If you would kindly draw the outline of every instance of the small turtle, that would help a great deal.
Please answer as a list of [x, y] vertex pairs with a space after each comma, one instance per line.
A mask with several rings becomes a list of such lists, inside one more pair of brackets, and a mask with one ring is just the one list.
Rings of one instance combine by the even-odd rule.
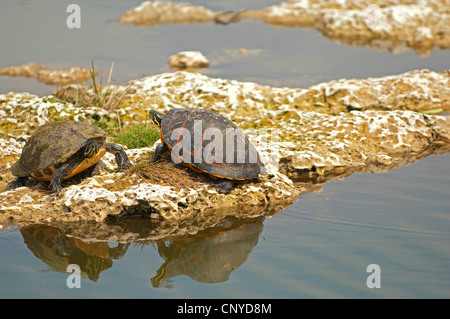
[[26, 185], [27, 178], [32, 176], [35, 180], [42, 181], [50, 181], [53, 191], [58, 192], [62, 189], [61, 181], [71, 177], [83, 171], [97, 163], [106, 152], [114, 153], [119, 170], [123, 170], [129, 168], [131, 164], [123, 148], [118, 145], [110, 143], [106, 143], [106, 132], [99, 128], [86, 123], [71, 121], [61, 121], [46, 124], [38, 128], [36, 132], [29, 138], [23, 150], [20, 158], [11, 168], [11, 173], [17, 177], [7, 189], [12, 189]]
[[220, 192], [229, 193], [233, 187], [233, 183], [247, 182], [253, 179], [257, 179], [260, 173], [265, 172], [265, 168], [260, 159], [258, 152], [245, 135], [236, 125], [225, 117], [208, 110], [196, 109], [182, 109], [176, 108], [171, 110], [165, 115], [154, 110], [150, 110], [150, 117], [160, 129], [161, 144], [157, 146], [152, 162], [158, 160], [164, 152], [171, 151], [172, 160], [188, 167], [195, 171], [209, 174], [213, 179], [213, 183]]

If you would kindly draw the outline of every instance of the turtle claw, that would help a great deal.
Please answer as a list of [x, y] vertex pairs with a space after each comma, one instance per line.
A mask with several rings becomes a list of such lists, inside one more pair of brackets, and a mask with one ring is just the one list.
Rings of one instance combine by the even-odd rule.
[[120, 171], [125, 170], [131, 167], [132, 165], [133, 164], [129, 161], [128, 161], [124, 163], [123, 162], [120, 168], [119, 166], [119, 169]]
[[60, 191], [56, 192], [55, 192], [50, 195], [49, 194], [49, 198], [55, 198], [59, 196], [60, 192]]
[[153, 163], [157, 161], [161, 156], [163, 154], [167, 151], [168, 151], [168, 147], [167, 147], [166, 143], [161, 143], [156, 147], [155, 152], [153, 157], [150, 161], [150, 163]]
[[60, 183], [59, 183], [53, 179], [52, 179], [50, 183], [50, 185], [52, 189], [53, 193], [54, 191], [55, 196], [58, 196], [61, 191], [62, 191], [62, 187]]
[[103, 146], [108, 152], [112, 153], [115, 157], [119, 172], [120, 171], [125, 170], [131, 167], [132, 163], [130, 162], [126, 153], [122, 147], [116, 144], [110, 143], [105, 143]]

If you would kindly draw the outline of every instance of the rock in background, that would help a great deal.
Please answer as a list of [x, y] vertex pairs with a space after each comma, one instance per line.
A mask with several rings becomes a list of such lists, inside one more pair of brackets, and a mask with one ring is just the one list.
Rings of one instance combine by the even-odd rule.
[[336, 41], [348, 44], [367, 46], [378, 49], [387, 50], [398, 53], [408, 50], [412, 48], [419, 54], [424, 56], [429, 55], [433, 47], [438, 47], [444, 49], [450, 48], [450, 3], [445, 0], [384, 0], [380, 1], [360, 0], [341, 1], [337, 0], [318, 1], [302, 0], [289, 0], [280, 4], [257, 10], [242, 13], [242, 18], [247, 17], [258, 18], [270, 24], [291, 27], [303, 27], [316, 28], [325, 36]]
[[341, 43], [364, 46], [399, 53], [412, 49], [419, 55], [426, 56], [430, 54], [434, 46], [443, 49], [450, 49], [450, 3], [446, 0], [384, 0], [375, 2], [370, 0], [326, 0], [322, 1], [304, 0], [289, 0], [279, 4], [256, 10], [243, 10], [235, 12], [214, 12], [202, 6], [195, 6], [185, 2], [181, 3], [166, 1], [146, 1], [138, 6], [127, 11], [118, 21], [122, 23], [131, 23], [138, 25], [153, 26], [168, 23], [201, 23], [214, 21], [217, 23], [226, 24], [250, 18], [257, 19], [276, 26], [291, 27], [315, 28], [328, 38]]
[[32, 63], [29, 63], [18, 66], [14, 66], [5, 68], [0, 70], [0, 75], [13, 76], [33, 77], [44, 83], [48, 85], [55, 85], [62, 86], [71, 84], [76, 83], [83, 83], [91, 78], [90, 70], [85, 69], [78, 67], [73, 67], [68, 70], [47, 70], [47, 66], [39, 65]]

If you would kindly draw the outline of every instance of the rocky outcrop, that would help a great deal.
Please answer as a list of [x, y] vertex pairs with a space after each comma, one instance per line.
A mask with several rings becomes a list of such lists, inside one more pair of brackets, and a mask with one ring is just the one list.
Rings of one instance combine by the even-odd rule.
[[172, 70], [179, 70], [194, 71], [199, 70], [205, 68], [209, 66], [209, 61], [201, 52], [197, 51], [182, 51], [170, 56], [169, 59], [169, 65]]
[[214, 12], [202, 6], [194, 6], [189, 3], [179, 3], [167, 1], [145, 1], [138, 6], [127, 11], [118, 20], [119, 23], [123, 23], [125, 24], [132, 23], [136, 25], [151, 26], [159, 25], [169, 23], [195, 23], [208, 22], [214, 20]]
[[348, 44], [366, 46], [399, 53], [412, 48], [420, 55], [428, 55], [434, 46], [444, 49], [450, 48], [450, 5], [448, 1], [442, 0], [388, 0], [375, 2], [368, 0], [352, 0], [346, 1], [332, 0], [318, 1], [290, 0], [277, 5], [271, 6], [260, 10], [243, 13], [243, 17], [247, 16], [261, 19], [269, 24], [293, 27], [305, 27], [316, 28], [325, 36], [336, 41]]
[[90, 79], [91, 75], [89, 70], [78, 67], [73, 67], [68, 70], [47, 70], [47, 66], [39, 65], [32, 63], [28, 63], [23, 65], [17, 66], [8, 67], [0, 70], [0, 75], [13, 76], [33, 77], [44, 83], [48, 85], [57, 85], [62, 86], [71, 84], [76, 83], [83, 83]]
[[154, 109], [164, 113], [174, 107], [197, 107], [215, 111], [231, 119], [244, 130], [259, 151], [268, 170], [259, 182], [238, 185], [228, 194], [222, 194], [212, 188], [207, 178], [175, 166], [168, 158], [143, 173], [139, 170], [140, 164], [149, 162], [155, 146], [148, 148], [128, 149], [127, 153], [135, 166], [126, 172], [117, 172], [113, 156], [108, 154], [104, 158], [104, 168], [96, 176], [68, 183], [57, 197], [52, 195], [46, 185], [29, 181], [26, 187], [0, 193], [0, 224], [47, 223], [60, 226], [64, 224], [98, 222], [138, 215], [156, 221], [164, 234], [185, 233], [213, 225], [230, 216], [246, 218], [273, 214], [290, 204], [303, 192], [332, 179], [345, 177], [356, 171], [385, 171], [397, 166], [405, 165], [435, 152], [447, 152], [450, 144], [450, 119], [446, 116], [427, 114], [448, 111], [450, 93], [449, 89], [450, 73], [421, 70], [381, 78], [341, 80], [316, 85], [308, 89], [276, 88], [250, 83], [210, 78], [200, 74], [185, 72], [165, 73], [141, 79], [117, 87], [123, 94], [122, 102], [114, 112], [96, 107], [81, 108], [51, 97], [39, 97], [26, 94], [9, 94], [0, 96], [0, 177], [1, 189], [14, 178], [8, 169], [18, 158], [25, 141], [38, 126], [53, 119], [75, 119], [104, 127], [118, 122], [119, 116], [123, 124], [148, 119], [148, 110]]
[[282, 3], [257, 10], [243, 10], [239, 12], [214, 12], [201, 6], [194, 6], [188, 3], [175, 3], [163, 1], [145, 1], [140, 5], [126, 12], [118, 21], [122, 23], [151, 26], [167, 23], [194, 23], [226, 20], [225, 24], [249, 18], [258, 19], [275, 26], [315, 28], [325, 36], [341, 43], [371, 47], [376, 49], [387, 50], [397, 53], [412, 49], [418, 54], [425, 56], [430, 54], [431, 50], [435, 47], [446, 49], [450, 48], [450, 3], [445, 0], [386, 0], [374, 2], [370, 0], [349, 0], [345, 1], [335, 0], [312, 1], [308, 0], [289, 0]]

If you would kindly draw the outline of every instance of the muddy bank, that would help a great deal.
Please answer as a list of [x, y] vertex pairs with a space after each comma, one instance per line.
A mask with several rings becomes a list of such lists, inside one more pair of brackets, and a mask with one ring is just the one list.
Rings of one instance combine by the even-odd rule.
[[[53, 97], [39, 97], [27, 94], [9, 94], [0, 96], [1, 151], [0, 173], [2, 190], [13, 178], [8, 168], [19, 158], [24, 142], [39, 125], [55, 119], [73, 119], [101, 126], [116, 125], [120, 116], [122, 124], [146, 120], [150, 108], [164, 113], [172, 107], [199, 107], [217, 112], [229, 118], [245, 131], [262, 156], [269, 172], [258, 182], [239, 185], [229, 194], [220, 194], [204, 179], [195, 177], [167, 159], [154, 167], [154, 174], [172, 174], [173, 182], [155, 182], [136, 171], [116, 172], [114, 157], [108, 154], [104, 156], [105, 167], [99, 174], [79, 182], [68, 183], [59, 196], [52, 196], [46, 184], [29, 181], [27, 187], [0, 193], [0, 223], [21, 225], [32, 223], [64, 224], [71, 222], [103, 222], [109, 219], [136, 215], [163, 223], [165, 231], [172, 233], [179, 231], [178, 225], [186, 224], [198, 229], [216, 224], [221, 220], [230, 216], [245, 218], [263, 216], [268, 212], [277, 212], [289, 205], [303, 192], [313, 189], [319, 183], [347, 176], [356, 171], [385, 171], [393, 167], [404, 165], [437, 152], [447, 152], [450, 141], [450, 121], [448, 117], [428, 114], [430, 110], [449, 111], [449, 73], [421, 70], [380, 78], [339, 80], [317, 85], [307, 89], [277, 88], [250, 83], [211, 78], [200, 74], [185, 72], [166, 73], [148, 77], [118, 86], [116, 90], [123, 90], [123, 99], [115, 112], [96, 107], [75, 107], [72, 103], [59, 101]], [[153, 147], [125, 150], [133, 163], [148, 162], [157, 143]]]

